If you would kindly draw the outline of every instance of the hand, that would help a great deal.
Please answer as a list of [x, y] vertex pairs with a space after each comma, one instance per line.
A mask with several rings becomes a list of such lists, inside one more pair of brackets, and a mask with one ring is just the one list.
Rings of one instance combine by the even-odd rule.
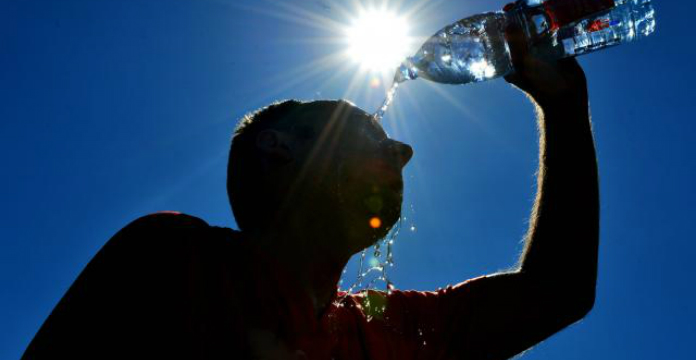
[[506, 31], [506, 37], [510, 47], [515, 72], [504, 79], [531, 96], [542, 108], [549, 105], [562, 103], [573, 100], [587, 101], [587, 91], [586, 80], [584, 72], [578, 63], [574, 58], [567, 58], [559, 60], [547, 60], [536, 56], [529, 51], [523, 30], [518, 25], [512, 25]]

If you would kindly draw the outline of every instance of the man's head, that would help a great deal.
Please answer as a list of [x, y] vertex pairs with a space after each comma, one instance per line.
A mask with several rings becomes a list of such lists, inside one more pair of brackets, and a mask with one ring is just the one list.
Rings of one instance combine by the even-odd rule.
[[331, 229], [346, 236], [351, 243], [342, 245], [354, 252], [368, 246], [386, 234], [400, 216], [403, 185], [401, 170], [413, 154], [408, 145], [389, 139], [381, 127], [369, 114], [345, 101], [326, 101], [302, 102], [290, 100], [266, 107], [244, 117], [233, 138], [230, 154], [227, 185], [229, 198], [239, 227], [242, 231], [259, 232], [275, 227], [321, 233]]

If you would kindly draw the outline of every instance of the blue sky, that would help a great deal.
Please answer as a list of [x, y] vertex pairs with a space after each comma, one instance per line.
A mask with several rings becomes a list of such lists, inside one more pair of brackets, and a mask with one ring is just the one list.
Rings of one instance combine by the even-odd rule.
[[[240, 115], [277, 99], [347, 98], [370, 112], [383, 100], [384, 88], [370, 89], [371, 77], [348, 60], [333, 56], [344, 46], [320, 19], [348, 23], [345, 12], [325, 1], [167, 0], [42, 1], [0, 1], [0, 149], [2, 168], [0, 195], [0, 359], [18, 358], [45, 318], [89, 259], [117, 231], [134, 218], [160, 210], [177, 210], [198, 216], [215, 225], [235, 227], [225, 192], [226, 153], [232, 129]], [[696, 291], [693, 285], [696, 181], [693, 69], [693, 2], [656, 1], [657, 32], [645, 40], [582, 57], [581, 63], [587, 72], [601, 176], [601, 253], [597, 304], [590, 316], [524, 355], [528, 359], [690, 359], [696, 331]], [[415, 157], [406, 170], [405, 226], [395, 245], [395, 266], [389, 274], [399, 288], [433, 289], [514, 265], [534, 194], [537, 147], [533, 108], [525, 97], [501, 80], [466, 86], [435, 85], [420, 80], [402, 85], [384, 122], [391, 136], [414, 145]], [[412, 35], [425, 36], [460, 17], [501, 7], [503, 2], [464, 0], [431, 1], [411, 18]], [[403, 0], [400, 10], [413, 9], [417, 1]]]

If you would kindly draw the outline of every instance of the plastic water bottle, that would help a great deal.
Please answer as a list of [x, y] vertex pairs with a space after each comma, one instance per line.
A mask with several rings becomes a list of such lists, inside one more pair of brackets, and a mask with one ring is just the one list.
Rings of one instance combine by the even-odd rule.
[[507, 75], [514, 72], [509, 48], [504, 30], [514, 22], [522, 29], [532, 53], [543, 58], [556, 59], [580, 55], [647, 36], [655, 30], [654, 8], [649, 0], [519, 0], [503, 11], [484, 13], [460, 20], [442, 29], [425, 42], [415, 55], [405, 60], [397, 70], [394, 81], [398, 83], [420, 77], [440, 83], [459, 84], [483, 81]]

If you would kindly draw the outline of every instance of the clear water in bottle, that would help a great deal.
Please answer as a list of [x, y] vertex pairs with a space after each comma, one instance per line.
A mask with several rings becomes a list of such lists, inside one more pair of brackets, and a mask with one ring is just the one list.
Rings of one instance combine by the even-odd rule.
[[503, 12], [491, 12], [477, 15], [461, 20], [442, 29], [425, 42], [415, 55], [407, 59], [398, 69], [394, 80], [400, 82], [421, 77], [440, 83], [460, 84], [474, 82], [478, 82], [505, 75], [512, 70], [509, 48], [504, 37], [506, 18]]
[[[611, 46], [616, 45], [650, 35], [655, 29], [655, 13], [650, 0], [614, 0], [615, 7], [609, 10], [599, 12], [563, 27], [559, 27], [557, 31], [552, 31], [552, 35], [546, 45], [538, 47], [542, 52], [547, 51], [544, 55], [555, 58], [560, 58], [580, 55]], [[553, 22], [549, 25], [553, 27]]]
[[523, 0], [505, 11], [485, 13], [460, 20], [442, 29], [425, 42], [415, 55], [405, 60], [397, 70], [395, 77], [396, 83], [421, 77], [439, 83], [460, 84], [483, 81], [507, 75], [514, 71], [509, 48], [505, 35], [505, 29], [514, 22], [523, 29], [530, 51], [541, 57], [555, 59], [580, 55], [647, 36], [655, 30], [654, 10], [650, 0]]

